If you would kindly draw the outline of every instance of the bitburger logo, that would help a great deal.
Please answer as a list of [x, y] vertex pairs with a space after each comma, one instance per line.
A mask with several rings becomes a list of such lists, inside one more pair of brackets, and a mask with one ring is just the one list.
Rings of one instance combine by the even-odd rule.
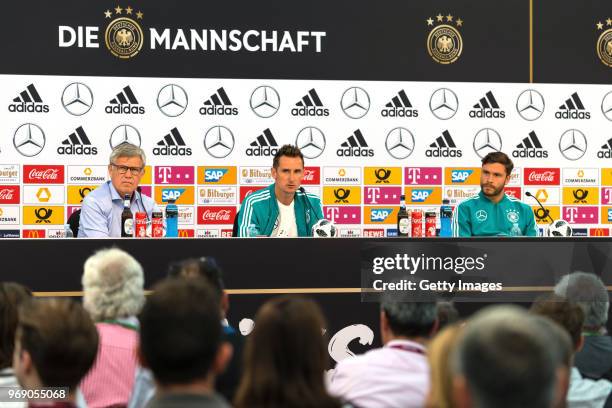
[[596, 22], [597, 32], [602, 31], [597, 40], [596, 47], [597, 55], [602, 63], [608, 67], [612, 67], [612, 20], [609, 16], [605, 21], [605, 25], [606, 29], [604, 31], [604, 24], [600, 21]]
[[[426, 21], [428, 27], [433, 27], [430, 32], [427, 39], [427, 49], [429, 54], [436, 63], [443, 64], [450, 64], [456, 62], [461, 55], [463, 47], [463, 41], [457, 27], [463, 27], [463, 20], [456, 18], [449, 13], [446, 17], [441, 14], [437, 14], [435, 21], [430, 16]], [[457, 28], [453, 27], [454, 22]]]
[[[142, 48], [144, 41], [143, 31], [140, 25], [133, 17], [135, 15], [137, 20], [143, 20], [143, 13], [140, 11], [135, 12], [130, 6], [124, 9], [118, 6], [114, 9], [114, 15], [119, 16], [110, 21], [105, 30], [105, 43], [108, 50], [115, 56], [122, 59], [128, 59], [137, 55]], [[106, 19], [112, 19], [113, 13], [107, 9], [104, 13]]]

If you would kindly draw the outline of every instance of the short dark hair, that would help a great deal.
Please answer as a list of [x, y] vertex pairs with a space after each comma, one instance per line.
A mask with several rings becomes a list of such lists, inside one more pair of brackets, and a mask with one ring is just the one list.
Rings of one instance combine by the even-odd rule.
[[437, 317], [436, 302], [397, 302], [390, 299], [384, 299], [381, 307], [387, 319], [391, 330], [396, 336], [417, 337], [427, 337], [431, 336], [436, 323]]
[[98, 345], [98, 334], [95, 326], [89, 315], [79, 303], [69, 299], [36, 299], [32, 298], [21, 305], [19, 312], [19, 320], [16, 338], [20, 345], [21, 352], [26, 351], [30, 354], [33, 363], [44, 386], [49, 387], [68, 387], [73, 391], [93, 365], [97, 355]]
[[31, 293], [30, 289], [17, 283], [11, 282], [0, 282], [0, 369], [11, 367], [14, 348], [15, 333], [17, 328], [18, 320], [18, 308], [23, 302], [31, 297]]
[[148, 297], [140, 316], [140, 348], [145, 363], [152, 371], [156, 380], [163, 385], [180, 384], [187, 384], [199, 379], [207, 377], [219, 348], [222, 334], [219, 296], [203, 278], [194, 279], [167, 279], [156, 285], [153, 294]]
[[502, 152], [494, 151], [496, 152], [491, 152], [486, 155], [482, 160], [482, 165], [493, 163], [498, 163], [502, 164], [505, 168], [507, 177], [511, 174], [514, 167], [513, 163], [509, 156]]
[[273, 168], [278, 168], [280, 159], [282, 156], [293, 157], [299, 157], [304, 165], [304, 157], [301, 151], [297, 146], [286, 144], [279, 148], [273, 159]]
[[584, 321], [584, 313], [582, 309], [578, 304], [574, 303], [559, 295], [552, 294], [545, 295], [537, 299], [532, 305], [530, 311], [535, 314], [547, 317], [557, 323], [568, 332], [571, 338], [574, 348], [580, 343]]
[[215, 258], [210, 256], [203, 256], [205, 257], [193, 258], [188, 258], [178, 262], [170, 263], [168, 271], [168, 276], [174, 278], [188, 278], [199, 277], [205, 279], [215, 291], [221, 297], [225, 288], [222, 276], [223, 276], [223, 272]]

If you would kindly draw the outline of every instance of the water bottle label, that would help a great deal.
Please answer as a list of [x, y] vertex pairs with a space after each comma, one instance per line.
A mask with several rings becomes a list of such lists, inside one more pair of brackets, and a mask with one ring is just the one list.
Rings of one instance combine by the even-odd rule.
[[404, 218], [399, 220], [399, 233], [402, 234], [408, 234], [410, 230], [410, 221], [408, 218]]
[[124, 229], [125, 233], [129, 235], [133, 235], [134, 228], [133, 230], [134, 222], [134, 220], [129, 218], [125, 220], [124, 225]]

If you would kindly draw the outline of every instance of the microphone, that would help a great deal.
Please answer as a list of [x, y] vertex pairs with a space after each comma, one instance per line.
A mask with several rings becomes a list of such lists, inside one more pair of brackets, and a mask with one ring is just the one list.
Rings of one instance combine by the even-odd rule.
[[535, 199], [544, 213], [544, 217], [542, 217], [542, 219], [547, 217], [552, 221], [548, 224], [551, 225], [554, 223], [554, 219], [550, 216], [550, 211], [546, 209], [545, 208], [542, 204], [531, 192], [527, 191], [526, 190], [525, 195], [534, 199]]
[[147, 212], [145, 206], [144, 208], [144, 203], [142, 197], [141, 187], [139, 186], [137, 186], [136, 190], [140, 196], [140, 205], [145, 213], [147, 222], [148, 225], [150, 222], [150, 220]]
[[316, 213], [313, 206], [308, 198], [305, 190], [304, 187], [300, 186], [299, 189], [299, 190], [303, 195], [304, 193], [304, 198], [306, 201], [312, 212], [312, 216], [314, 217]]

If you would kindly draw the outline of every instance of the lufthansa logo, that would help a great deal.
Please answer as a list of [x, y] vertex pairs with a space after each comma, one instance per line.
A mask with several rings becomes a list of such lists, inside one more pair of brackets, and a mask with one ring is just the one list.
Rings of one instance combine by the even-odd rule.
[[475, 214], [476, 218], [479, 222], [483, 222], [487, 220], [488, 216], [487, 212], [484, 210], [478, 210]]
[[[459, 18], [455, 19], [452, 15], [442, 16], [440, 13], [436, 18], [435, 22], [440, 25], [435, 26], [430, 32], [427, 39], [427, 51], [434, 61], [440, 64], [451, 64], [458, 60], [462, 52], [463, 44], [462, 38], [458, 30], [451, 24], [455, 23], [457, 27], [462, 27], [463, 21]], [[426, 20], [428, 26], [434, 26], [434, 19], [430, 18]]]
[[93, 102], [93, 95], [89, 87], [83, 83], [75, 82], [66, 86], [62, 94], [62, 104], [65, 110], [72, 115], [79, 116], [83, 115], [91, 109]]
[[474, 138], [473, 145], [474, 150], [479, 157], [484, 158], [488, 153], [493, 152], [497, 152], [501, 151], [502, 145], [502, 140], [499, 134], [496, 130], [489, 128], [485, 128], [478, 131]]
[[584, 156], [586, 152], [587, 148], [587, 140], [585, 136], [581, 131], [574, 129], [570, 129], [563, 133], [560, 138], [559, 143], [559, 148], [561, 153], [566, 159], [571, 160], [577, 160]]
[[387, 152], [394, 158], [399, 160], [404, 159], [410, 156], [414, 150], [415, 144], [414, 135], [407, 129], [402, 127], [398, 127], [391, 130], [387, 135], [385, 144]]
[[431, 111], [438, 119], [445, 120], [452, 118], [456, 113], [458, 109], [458, 99], [455, 93], [451, 90], [447, 88], [442, 88], [435, 91], [431, 96], [429, 106]]
[[[128, 59], [134, 57], [141, 51], [144, 41], [143, 31], [139, 23], [129, 17], [121, 16], [109, 22], [105, 32], [105, 43], [108, 50], [115, 56], [122, 59]], [[132, 15], [133, 10], [131, 7], [123, 8], [117, 6], [114, 10], [116, 15], [121, 15], [125, 11], [125, 15]], [[142, 19], [143, 13], [139, 11], [135, 14], [137, 19]], [[106, 18], [111, 18], [112, 13], [108, 10], [104, 13]]]
[[128, 143], [140, 147], [141, 141], [141, 137], [139, 131], [134, 127], [130, 125], [120, 125], [113, 130], [110, 137], [109, 142], [112, 150], [121, 144]]
[[326, 144], [326, 140], [322, 131], [315, 127], [305, 127], [297, 135], [295, 143], [305, 157], [309, 159], [313, 159], [319, 157], [324, 151]]
[[233, 150], [235, 142], [233, 134], [227, 127], [221, 126], [214, 126], [207, 131], [204, 138], [204, 148], [212, 157], [219, 158], [226, 158]]
[[31, 157], [38, 155], [44, 149], [46, 138], [44, 132], [37, 124], [27, 123], [20, 126], [14, 133], [13, 142], [15, 149], [24, 156]]

